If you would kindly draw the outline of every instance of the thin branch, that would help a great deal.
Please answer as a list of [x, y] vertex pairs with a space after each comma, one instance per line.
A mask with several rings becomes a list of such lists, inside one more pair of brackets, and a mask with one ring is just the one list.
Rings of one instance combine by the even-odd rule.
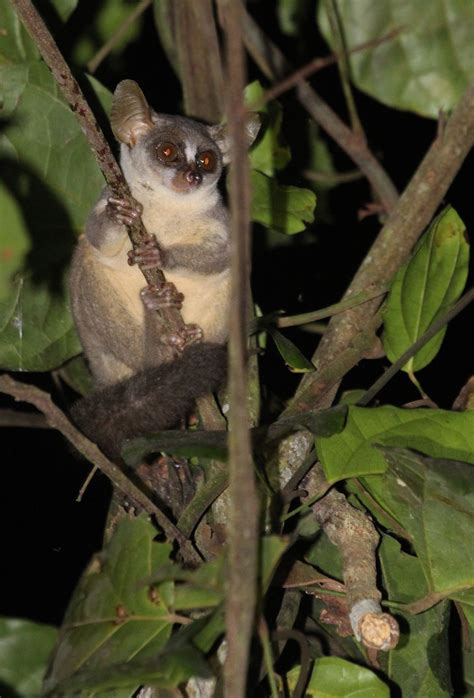
[[[313, 59], [305, 65], [295, 71], [272, 87], [265, 91], [261, 102], [265, 103], [280, 96], [287, 91], [295, 87], [302, 80], [308, 78], [317, 72], [335, 64], [338, 60], [339, 56], [338, 51], [323, 57], [317, 57]], [[401, 28], [395, 28], [386, 34], [378, 38], [369, 40], [361, 43], [349, 50], [348, 53], [352, 54], [376, 47], [393, 39], [400, 33]]]
[[[81, 128], [93, 152], [106, 181], [116, 196], [131, 199], [131, 192], [105, 138], [79, 86], [44, 22], [30, 0], [11, 0], [21, 20], [51, 71], [63, 95], [78, 119]], [[157, 317], [172, 334], [178, 332], [184, 325], [180, 312], [174, 307], [157, 310]], [[134, 249], [149, 237], [141, 219], [139, 217], [131, 226], [126, 226]], [[161, 269], [144, 269], [140, 268], [148, 284], [160, 285], [166, 281]], [[173, 359], [176, 349], [163, 345], [163, 350], [168, 352], [167, 359]]]
[[401, 355], [390, 367], [383, 375], [379, 377], [357, 402], [357, 405], [362, 406], [369, 404], [378, 393], [405, 364], [433, 337], [449, 322], [467, 307], [470, 303], [474, 301], [474, 288], [469, 289], [452, 308], [432, 323], [428, 330]]
[[142, 0], [138, 4], [121, 23], [105, 43], [87, 64], [88, 71], [92, 74], [96, 71], [100, 64], [112, 50], [128, 29], [148, 7], [152, 4], [153, 0]]
[[[398, 199], [397, 190], [386, 172], [382, 167], [368, 147], [365, 139], [354, 133], [347, 126], [332, 109], [310, 86], [307, 82], [299, 80], [297, 90], [298, 99], [312, 117], [338, 144], [363, 172], [386, 211], [390, 213]], [[267, 78], [273, 81], [279, 80], [292, 71], [290, 64], [277, 46], [273, 44], [258, 26], [250, 15], [244, 10], [244, 41], [249, 52]]]
[[350, 119], [352, 130], [356, 133], [365, 138], [364, 132], [357, 110], [350, 80], [350, 66], [348, 56], [348, 51], [340, 15], [337, 4], [337, 0], [325, 0], [325, 7], [331, 29], [332, 34], [337, 46], [337, 60], [340, 79]]
[[43, 415], [31, 412], [24, 412], [16, 410], [2, 409], [0, 412], [0, 427], [22, 427], [26, 428], [49, 429], [49, 426]]
[[250, 645], [252, 637], [257, 596], [258, 544], [258, 501], [249, 429], [247, 347], [247, 334], [249, 299], [250, 244], [250, 188], [248, 156], [246, 152], [245, 117], [243, 94], [246, 81], [245, 55], [242, 41], [241, 6], [233, 0], [218, 0], [225, 35], [227, 68], [227, 119], [230, 138], [233, 145], [230, 175], [231, 242], [231, 293], [229, 351], [229, 508], [227, 524], [228, 562], [226, 604], [227, 654], [224, 670], [225, 695], [229, 698], [243, 698], [248, 694], [246, 690]]
[[195, 564], [201, 560], [191, 544], [158, 507], [132, 482], [128, 478], [119, 467], [107, 459], [97, 446], [76, 429], [63, 413], [53, 402], [49, 394], [34, 386], [16, 381], [9, 375], [5, 374], [0, 376], [0, 392], [10, 395], [17, 401], [23, 401], [33, 405], [44, 415], [49, 425], [64, 435], [85, 458], [98, 467], [110, 480], [115, 487], [147, 512], [155, 517], [167, 537], [171, 541], [176, 541], [180, 547], [184, 559], [190, 564]]
[[361, 179], [365, 176], [358, 170], [357, 169], [345, 172], [328, 172], [312, 170], [304, 170], [302, 174], [305, 178], [318, 184], [330, 186], [336, 186], [340, 184], [350, 183]]

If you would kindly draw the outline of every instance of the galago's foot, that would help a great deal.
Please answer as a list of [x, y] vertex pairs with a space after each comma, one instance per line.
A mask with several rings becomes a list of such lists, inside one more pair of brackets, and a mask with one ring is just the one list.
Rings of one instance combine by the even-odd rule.
[[109, 218], [116, 223], [127, 225], [131, 225], [136, 219], [140, 217], [143, 211], [143, 206], [137, 201], [131, 197], [126, 198], [110, 196], [107, 198], [106, 211]]
[[157, 268], [162, 268], [164, 264], [164, 256], [162, 251], [159, 246], [155, 235], [149, 235], [148, 238], [143, 241], [136, 247], [128, 252], [128, 264], [132, 266], [133, 265], [138, 264], [141, 268], [145, 270]]
[[203, 331], [198, 325], [193, 324], [186, 325], [175, 333], [162, 336], [161, 341], [166, 344], [174, 348], [181, 353], [186, 348], [192, 344], [201, 341], [203, 337]]
[[178, 291], [173, 283], [169, 282], [165, 282], [159, 285], [150, 284], [141, 291], [140, 296], [147, 310], [156, 310], [173, 307], [179, 309], [181, 309], [184, 298], [184, 295]]

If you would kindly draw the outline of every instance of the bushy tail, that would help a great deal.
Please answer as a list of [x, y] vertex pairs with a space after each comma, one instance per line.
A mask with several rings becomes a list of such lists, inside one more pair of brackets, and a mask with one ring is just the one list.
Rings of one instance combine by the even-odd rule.
[[195, 399], [218, 389], [226, 379], [226, 348], [218, 344], [203, 343], [190, 346], [176, 361], [156, 367], [145, 369], [128, 379], [98, 390], [75, 403], [72, 409], [72, 416], [78, 427], [108, 455], [117, 459], [123, 442], [127, 439], [174, 427], [193, 407]]

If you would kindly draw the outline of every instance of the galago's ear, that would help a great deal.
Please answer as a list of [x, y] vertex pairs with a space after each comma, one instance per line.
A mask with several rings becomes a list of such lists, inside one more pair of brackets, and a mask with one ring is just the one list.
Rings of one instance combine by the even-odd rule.
[[122, 80], [117, 86], [114, 93], [110, 120], [113, 133], [119, 142], [126, 144], [131, 147], [135, 145], [139, 138], [151, 129], [154, 125], [152, 118], [152, 112], [141, 89], [135, 81], [131, 80]]
[[[230, 162], [231, 140], [228, 133], [226, 124], [217, 124], [219, 125], [209, 126], [208, 130], [210, 137], [214, 140], [222, 155], [224, 165], [226, 165]], [[247, 145], [248, 148], [253, 144], [258, 134], [261, 123], [259, 115], [254, 112], [250, 112], [246, 115], [245, 124], [245, 130]]]

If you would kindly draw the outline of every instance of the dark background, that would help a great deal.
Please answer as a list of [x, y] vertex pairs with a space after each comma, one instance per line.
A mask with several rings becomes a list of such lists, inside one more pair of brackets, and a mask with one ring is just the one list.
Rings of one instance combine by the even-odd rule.
[[[110, 489], [103, 475], [96, 474], [81, 503], [74, 501], [91, 466], [77, 455], [59, 434], [50, 430], [3, 429], [3, 454], [2, 491], [3, 569], [1, 587], [0, 614], [58, 624], [78, 578], [93, 552], [100, 548]], [[357, 213], [371, 198], [365, 179], [355, 183], [342, 185], [319, 197], [330, 217], [317, 212], [316, 221], [305, 233], [281, 241], [285, 244], [270, 245], [267, 232], [255, 225], [253, 280], [255, 299], [265, 313], [280, 308], [291, 314], [315, 309], [337, 302], [380, 227], [375, 216], [358, 221]], [[356, 91], [357, 104], [370, 144], [401, 192], [436, 134], [436, 122], [389, 108]], [[118, 58], [109, 58], [95, 74], [111, 90], [120, 79], [131, 78], [139, 82], [152, 105], [164, 112], [181, 113], [180, 86], [160, 47], [150, 8], [143, 23], [140, 37]], [[431, 398], [447, 410], [472, 371], [472, 332], [473, 310], [471, 306], [451, 323], [441, 351], [429, 367], [420, 372], [419, 379]], [[303, 24], [304, 34], [295, 41], [279, 34], [272, 0], [259, 0], [249, 3], [249, 10], [295, 65], [302, 65], [316, 55], [327, 55], [328, 49], [318, 32], [312, 16]], [[294, 158], [279, 180], [310, 187], [300, 174], [308, 166], [307, 117], [289, 91], [280, 100], [284, 108], [284, 132]], [[294, 390], [299, 378], [289, 372], [271, 345], [260, 364], [268, 415], [281, 407]], [[472, 186], [474, 170], [474, 157], [470, 154], [446, 198], [467, 224], [468, 232], [473, 230]], [[87, 31], [99, 3], [82, 3], [65, 27], [56, 32], [63, 51], [70, 56], [76, 38]], [[346, 118], [336, 67], [317, 73], [312, 84], [342, 117]], [[400, 373], [379, 396], [379, 402], [399, 405], [420, 397], [405, 375]], [[388, 366], [387, 360], [364, 361], [345, 378], [343, 388], [366, 387]], [[317, 344], [317, 336], [294, 329], [286, 333], [309, 358]], [[338, 171], [353, 169], [353, 164], [332, 142], [328, 142]], [[51, 376], [31, 374], [21, 377], [57, 394]], [[49, 18], [52, 29], [60, 27], [44, 3], [37, 3]], [[262, 78], [252, 63], [249, 67], [249, 79]], [[12, 407], [14, 403], [2, 397], [0, 406]]]

